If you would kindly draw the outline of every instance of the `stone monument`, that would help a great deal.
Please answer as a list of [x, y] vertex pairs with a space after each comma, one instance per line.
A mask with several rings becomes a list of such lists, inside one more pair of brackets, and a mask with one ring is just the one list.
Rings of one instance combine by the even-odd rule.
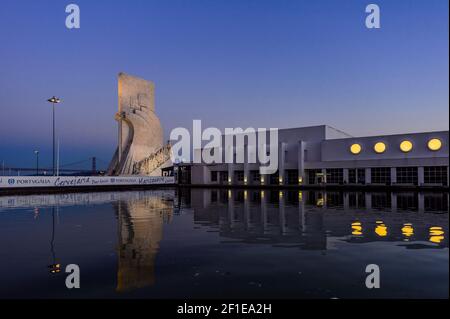
[[155, 113], [154, 90], [154, 83], [146, 80], [123, 73], [119, 73], [118, 78], [118, 111], [114, 117], [118, 122], [118, 146], [108, 169], [108, 175], [161, 175], [161, 168], [170, 165], [170, 145], [164, 145], [163, 140], [163, 130], [159, 119]]

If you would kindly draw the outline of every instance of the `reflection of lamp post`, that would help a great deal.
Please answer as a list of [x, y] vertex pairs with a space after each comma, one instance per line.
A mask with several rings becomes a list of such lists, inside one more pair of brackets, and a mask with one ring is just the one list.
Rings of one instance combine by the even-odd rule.
[[61, 271], [61, 264], [56, 262], [56, 256], [54, 248], [55, 232], [55, 209], [53, 206], [52, 211], [52, 236], [50, 244], [50, 248], [52, 256], [52, 264], [47, 267], [50, 269], [50, 273], [54, 274], [62, 272]]
[[47, 100], [47, 101], [51, 103], [52, 103], [53, 108], [52, 109], [52, 113], [53, 131], [52, 129], [53, 135], [52, 133], [53, 137], [53, 176], [55, 176], [55, 104], [60, 103], [61, 101], [60, 99], [54, 96]]
[[40, 175], [39, 174], [39, 151], [37, 150], [35, 150], [34, 153], [36, 156], [36, 176]]

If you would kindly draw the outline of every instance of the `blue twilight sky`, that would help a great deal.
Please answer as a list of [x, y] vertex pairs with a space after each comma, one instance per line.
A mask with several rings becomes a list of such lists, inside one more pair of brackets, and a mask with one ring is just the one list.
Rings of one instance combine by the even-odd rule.
[[[53, 0], [26, 1], [20, 0], [1, 0], [0, 9], [0, 162], [15, 166], [34, 166], [33, 150], [39, 148], [44, 166], [51, 158], [51, 108], [45, 100], [55, 94], [63, 99], [57, 110], [58, 135], [61, 142], [61, 164], [72, 162], [94, 156], [108, 162], [116, 145], [117, 73], [121, 71], [154, 81], [156, 85], [156, 109], [167, 136], [172, 128], [180, 126], [191, 128], [193, 119], [202, 119], [204, 126], [229, 127], [291, 127], [329, 124], [355, 136], [449, 129], [449, 33], [448, 0], [332, 0], [309, 1], [267, 0], [161, 0], [157, 1], [131, 0], [72, 0], [81, 8], [81, 30], [70, 30], [65, 27], [65, 7], [71, 1]], [[365, 6], [375, 2], [381, 7], [381, 30], [370, 30], [365, 27]]]

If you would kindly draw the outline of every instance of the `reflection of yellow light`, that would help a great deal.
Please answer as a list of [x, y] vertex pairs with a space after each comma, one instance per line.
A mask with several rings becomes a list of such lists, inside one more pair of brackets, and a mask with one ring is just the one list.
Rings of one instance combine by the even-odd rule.
[[261, 198], [264, 198], [265, 193], [263, 192], [265, 191], [261, 191]]
[[283, 179], [280, 175], [279, 180], [280, 185], [283, 181]]
[[299, 191], [298, 195], [299, 201], [302, 201], [303, 199], [303, 195], [301, 191]]
[[261, 184], [264, 184], [264, 178], [262, 176], [260, 180]]
[[232, 194], [231, 190], [228, 190], [228, 198], [231, 198]]
[[279, 191], [279, 196], [280, 198], [283, 197], [283, 192], [281, 191]]
[[245, 190], [244, 193], [244, 199], [247, 199], [247, 190]]
[[362, 235], [362, 224], [359, 222], [353, 222], [352, 225], [352, 235], [358, 236]]
[[247, 178], [245, 176], [244, 181], [245, 185], [247, 182]]
[[52, 273], [57, 273], [61, 272], [61, 264], [53, 264], [49, 266], [51, 274]]
[[354, 144], [352, 144], [350, 148], [351, 153], [356, 155], [360, 153], [362, 149], [361, 145], [356, 143]]
[[430, 227], [429, 233], [430, 237], [429, 241], [433, 242], [434, 243], [439, 243], [443, 241], [445, 237], [444, 236], [444, 232], [442, 227], [436, 226], [434, 227]]
[[381, 153], [385, 152], [386, 148], [386, 144], [382, 142], [377, 142], [374, 146], [374, 151], [377, 153]]
[[318, 199], [316, 205], [319, 206], [323, 206], [324, 204], [324, 200], [325, 199], [322, 198]]
[[412, 150], [413, 146], [412, 142], [408, 140], [406, 140], [401, 142], [400, 147], [401, 151], [407, 153], [405, 152], [410, 152]]
[[402, 233], [405, 237], [409, 237], [413, 235], [414, 235], [414, 230], [412, 226], [413, 225], [409, 223], [405, 223], [402, 229], [401, 228]]
[[440, 139], [435, 138], [428, 140], [428, 148], [433, 151], [437, 151], [442, 148], [442, 143]]
[[387, 236], [387, 226], [381, 221], [376, 221], [377, 225], [375, 229], [375, 232], [378, 236], [383, 237]]
[[299, 184], [302, 184], [303, 183], [303, 179], [304, 178], [300, 177], [298, 179]]

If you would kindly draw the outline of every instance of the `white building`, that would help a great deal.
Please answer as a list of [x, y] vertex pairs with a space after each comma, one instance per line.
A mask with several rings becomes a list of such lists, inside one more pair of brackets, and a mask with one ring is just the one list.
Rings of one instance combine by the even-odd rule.
[[203, 185], [257, 186], [284, 185], [387, 185], [410, 186], [449, 186], [449, 131], [444, 131], [361, 137], [352, 137], [346, 133], [326, 125], [317, 126], [279, 130], [278, 135], [279, 144], [278, 151], [278, 172], [271, 175], [259, 175], [260, 163], [250, 164], [246, 162], [239, 164], [183, 164], [180, 168], [179, 180], [182, 184]]

